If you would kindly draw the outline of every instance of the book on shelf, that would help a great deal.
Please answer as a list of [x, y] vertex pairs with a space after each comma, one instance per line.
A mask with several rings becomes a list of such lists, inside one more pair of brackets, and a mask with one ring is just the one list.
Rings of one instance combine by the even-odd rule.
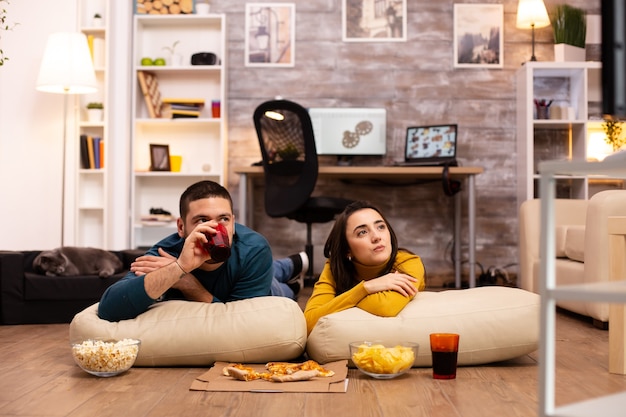
[[205, 100], [201, 98], [193, 98], [171, 97], [164, 97], [166, 98], [162, 98], [162, 103], [167, 104], [175, 104], [198, 105], [202, 105], [202, 107], [205, 103]]
[[80, 134], [80, 154], [81, 168], [85, 169], [89, 169], [90, 168], [89, 163], [89, 154], [87, 142], [88, 142], [88, 136], [84, 134]]
[[100, 167], [100, 146], [101, 138], [99, 137], [93, 137], [93, 142], [94, 162], [94, 169], [99, 169]]
[[176, 118], [197, 118], [201, 115], [199, 110], [184, 110], [172, 109], [170, 110], [163, 111], [162, 117], [175, 119]]
[[138, 71], [137, 75], [140, 86], [150, 118], [160, 118], [161, 114], [162, 100], [159, 88], [157, 76], [153, 73], [145, 71]]
[[81, 168], [86, 169], [99, 169], [104, 167], [104, 141], [99, 137], [95, 137], [81, 133], [80, 138], [80, 158]]
[[87, 137], [88, 157], [89, 165], [89, 169], [94, 169], [95, 167], [95, 158], [93, 144], [93, 137], [89, 136]]
[[188, 104], [167, 103], [163, 103], [162, 108], [162, 112], [165, 112], [175, 110], [181, 110], [198, 111], [202, 110], [203, 106], [204, 105]]

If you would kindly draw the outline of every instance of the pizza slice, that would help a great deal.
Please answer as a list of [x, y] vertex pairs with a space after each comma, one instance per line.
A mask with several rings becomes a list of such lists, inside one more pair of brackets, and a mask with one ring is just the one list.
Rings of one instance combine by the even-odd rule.
[[232, 377], [239, 380], [246, 381], [251, 381], [260, 379], [277, 382], [287, 382], [304, 381], [312, 379], [319, 376], [324, 377], [329, 377], [335, 375], [334, 371], [326, 369], [313, 360], [311, 360], [301, 363], [277, 362], [270, 362], [265, 365], [267, 372], [258, 372], [252, 367], [241, 364], [230, 364], [224, 367], [222, 371], [223, 375]]
[[276, 382], [288, 382], [307, 381], [321, 375], [320, 374], [319, 370], [312, 369], [314, 370], [299, 370], [294, 372], [290, 374], [271, 374], [271, 381]]
[[289, 375], [299, 371], [310, 371], [314, 370], [318, 371], [319, 375], [325, 377], [333, 376], [334, 372], [331, 370], [327, 370], [314, 360], [309, 360], [302, 363], [274, 362], [270, 362], [266, 364], [266, 369], [273, 375]]
[[249, 381], [261, 379], [270, 380], [270, 374], [264, 372], [262, 373], [255, 370], [251, 367], [240, 364], [229, 364], [228, 366], [224, 367], [222, 371], [223, 375], [232, 377], [239, 380], [245, 381]]

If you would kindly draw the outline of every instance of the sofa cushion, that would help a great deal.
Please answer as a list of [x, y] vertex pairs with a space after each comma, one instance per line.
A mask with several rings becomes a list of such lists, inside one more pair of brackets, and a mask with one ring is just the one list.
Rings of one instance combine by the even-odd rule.
[[572, 260], [580, 262], [584, 262], [585, 233], [585, 226], [568, 226], [565, 242], [565, 253], [566, 257]]
[[127, 271], [104, 278], [95, 275], [83, 276], [49, 276], [28, 272], [24, 272], [24, 300], [98, 300], [109, 286], [116, 282], [125, 276]]
[[76, 341], [91, 338], [101, 337], [113, 339], [134, 338], [141, 340], [140, 350], [135, 365], [140, 366], [210, 366], [216, 361], [254, 363], [291, 360], [300, 356], [304, 351], [307, 338], [306, 323], [301, 309], [295, 301], [284, 297], [269, 296], [224, 303], [205, 303], [175, 300], [157, 303], [146, 312], [134, 319], [112, 322], [100, 319], [97, 315], [97, 304], [91, 306], [76, 315], [70, 325], [70, 341]]
[[555, 235], [555, 241], [556, 245], [555, 250], [555, 256], [558, 258], [562, 258], [566, 257], [565, 249], [566, 245], [566, 239], [567, 231], [569, 227], [568, 225], [560, 225], [556, 226]]
[[358, 308], [352, 308], [326, 316], [320, 319], [308, 337], [306, 351], [311, 358], [322, 363], [350, 358], [348, 346], [350, 342], [365, 340], [384, 340], [411, 341], [420, 344], [415, 366], [431, 366], [431, 357], [428, 334], [435, 332], [451, 332], [460, 334], [458, 364], [463, 365], [474, 365], [506, 360], [530, 353], [537, 349], [539, 333], [539, 295], [517, 288], [495, 286], [437, 292], [421, 292], [395, 317], [381, 317], [370, 314]]

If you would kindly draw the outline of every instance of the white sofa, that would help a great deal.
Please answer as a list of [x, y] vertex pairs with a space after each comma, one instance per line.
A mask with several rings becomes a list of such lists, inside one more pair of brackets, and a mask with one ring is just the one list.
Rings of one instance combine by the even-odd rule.
[[[558, 284], [570, 284], [609, 281], [609, 243], [607, 220], [608, 216], [626, 216], [626, 190], [610, 190], [597, 193], [590, 200], [573, 199], [555, 199], [556, 250], [556, 278]], [[539, 273], [540, 203], [538, 199], [524, 201], [520, 207], [519, 222], [519, 269], [518, 284], [521, 288], [538, 293], [539, 289], [538, 278]], [[579, 314], [591, 317], [597, 326], [602, 327], [608, 322], [609, 308], [608, 303], [595, 303], [572, 301], [558, 301], [557, 306]]]

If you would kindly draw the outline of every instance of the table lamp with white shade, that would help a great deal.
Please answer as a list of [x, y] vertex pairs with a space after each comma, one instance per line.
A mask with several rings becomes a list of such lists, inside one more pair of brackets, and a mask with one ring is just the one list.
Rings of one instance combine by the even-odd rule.
[[550, 20], [543, 0], [519, 0], [517, 14], [516, 27], [523, 29], [532, 29], [532, 55], [530, 61], [537, 61], [535, 54], [535, 28], [542, 28], [550, 25]]
[[97, 83], [93, 64], [86, 37], [84, 34], [76, 32], [62, 32], [49, 35], [40, 68], [36, 88], [39, 91], [64, 95], [63, 131], [62, 152], [63, 157], [62, 174], [61, 219], [61, 245], [64, 245], [65, 189], [67, 118], [68, 98], [69, 94], [82, 94], [93, 93], [97, 91]]

